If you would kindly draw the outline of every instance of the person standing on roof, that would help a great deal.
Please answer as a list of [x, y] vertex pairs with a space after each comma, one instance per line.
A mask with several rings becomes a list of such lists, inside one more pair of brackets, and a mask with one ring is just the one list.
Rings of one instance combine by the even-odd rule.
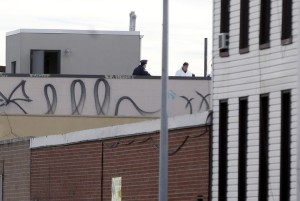
[[188, 68], [189, 64], [190, 63], [184, 62], [182, 67], [176, 72], [175, 76], [179, 76], [192, 77], [193, 75], [189, 70], [188, 72]]
[[141, 64], [135, 68], [132, 75], [148, 76], [151, 76], [149, 72], [145, 70], [147, 69], [146, 68], [148, 60], [141, 60], [140, 62]]

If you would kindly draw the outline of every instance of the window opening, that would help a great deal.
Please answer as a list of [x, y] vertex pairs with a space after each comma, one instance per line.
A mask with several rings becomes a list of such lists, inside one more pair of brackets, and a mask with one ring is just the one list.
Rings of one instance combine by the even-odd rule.
[[269, 179], [268, 162], [269, 162], [268, 157], [269, 146], [268, 145], [269, 143], [268, 136], [269, 112], [269, 96], [265, 94], [260, 96], [260, 118], [259, 139], [259, 201], [268, 201], [268, 177]]
[[228, 140], [228, 105], [227, 101], [223, 100], [222, 99], [219, 103], [219, 190], [219, 201], [226, 201], [227, 199], [227, 154], [228, 144], [227, 146]]

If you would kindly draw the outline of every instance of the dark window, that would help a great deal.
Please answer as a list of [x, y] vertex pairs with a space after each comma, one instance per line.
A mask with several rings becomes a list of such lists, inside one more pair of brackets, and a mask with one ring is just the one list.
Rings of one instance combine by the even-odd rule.
[[281, 36], [282, 44], [284, 45], [292, 43], [292, 0], [282, 0], [282, 27]]
[[[223, 39], [230, 41], [229, 40], [228, 36], [229, 38], [228, 32], [229, 34], [229, 29], [230, 11], [230, 7], [229, 0], [221, 0], [221, 8], [220, 29], [220, 33], [224, 34], [228, 34], [226, 36], [224, 35]], [[220, 48], [220, 56], [229, 56], [229, 49], [227, 48]], [[225, 42], [224, 42], [223, 44], [229, 44]], [[219, 42], [220, 44], [220, 41]]]
[[219, 103], [219, 185], [218, 189], [219, 195], [219, 201], [226, 201], [227, 199], [227, 152], [228, 144], [227, 146], [228, 140], [228, 104], [226, 100], [221, 100]]
[[259, 201], [268, 201], [268, 180], [269, 176], [268, 165], [268, 149], [269, 151], [268, 142], [269, 142], [268, 137], [269, 112], [269, 96], [264, 94], [265, 95], [261, 95], [260, 100], [260, 118], [259, 139]]
[[281, 97], [282, 102], [281, 103], [281, 162], [280, 167], [281, 165], [280, 172], [280, 201], [289, 201], [290, 199], [290, 161], [291, 163], [290, 154], [290, 134], [291, 112], [291, 96], [290, 91], [283, 91]]
[[239, 101], [239, 151], [238, 178], [238, 200], [241, 201], [246, 201], [246, 182], [247, 174], [246, 176], [247, 158], [247, 137], [248, 107], [248, 102], [247, 98], [241, 98]]
[[6, 72], [6, 67], [4, 66], [0, 66], [0, 72]]
[[12, 61], [14, 62], [11, 62], [11, 72], [12, 74], [16, 74], [16, 61]]
[[260, 49], [270, 48], [270, 16], [271, 4], [270, 0], [261, 0], [261, 4], [260, 19], [260, 34], [259, 39]]
[[241, 0], [240, 3], [240, 53], [245, 53], [249, 52], [249, 47], [248, 49], [249, 43], [249, 0]]

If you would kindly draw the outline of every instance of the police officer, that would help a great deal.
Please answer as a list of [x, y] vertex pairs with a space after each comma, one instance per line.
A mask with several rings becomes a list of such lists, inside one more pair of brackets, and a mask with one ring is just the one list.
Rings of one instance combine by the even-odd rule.
[[134, 69], [133, 74], [134, 75], [149, 76], [151, 76], [149, 72], [145, 70], [147, 69], [146, 68], [148, 60], [141, 60], [140, 62], [141, 64]]

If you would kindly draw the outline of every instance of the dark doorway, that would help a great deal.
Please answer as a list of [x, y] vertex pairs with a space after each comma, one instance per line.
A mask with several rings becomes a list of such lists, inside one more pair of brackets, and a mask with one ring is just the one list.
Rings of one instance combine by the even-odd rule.
[[60, 50], [31, 50], [31, 64], [30, 73], [37, 74], [60, 74]]

